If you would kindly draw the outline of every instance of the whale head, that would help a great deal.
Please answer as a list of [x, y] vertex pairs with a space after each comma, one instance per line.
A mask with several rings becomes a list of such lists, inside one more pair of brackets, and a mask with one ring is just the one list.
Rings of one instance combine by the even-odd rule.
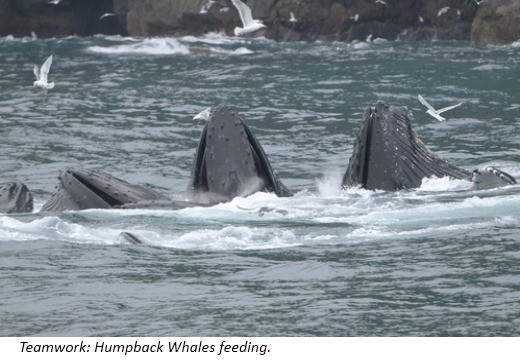
[[33, 198], [31, 193], [26, 185], [22, 183], [18, 182], [0, 183], [0, 213], [17, 213], [32, 212], [33, 208]]
[[258, 191], [274, 192], [279, 196], [286, 196], [290, 193], [274, 174], [268, 159], [262, 147], [238, 113], [225, 105], [220, 105], [212, 108], [208, 119], [203, 129], [196, 152], [191, 181], [191, 189], [196, 193], [210, 194], [210, 197], [217, 201], [227, 201], [237, 196], [245, 196]]
[[158, 193], [138, 185], [134, 185], [105, 173], [94, 171], [67, 169], [60, 174], [57, 190], [50, 200], [43, 206], [41, 211], [52, 211], [79, 210], [95, 208], [112, 208], [121, 206], [125, 204], [141, 201], [162, 200], [167, 199]]
[[467, 171], [452, 165], [440, 158], [425, 146], [411, 126], [409, 114], [406, 108], [392, 106], [378, 101], [375, 107], [366, 109], [355, 142], [352, 155], [343, 178], [343, 187], [360, 186], [364, 189], [393, 191], [403, 189], [417, 188], [421, 185], [422, 179], [433, 176], [442, 177], [446, 176], [458, 179], [469, 179], [472, 175]]

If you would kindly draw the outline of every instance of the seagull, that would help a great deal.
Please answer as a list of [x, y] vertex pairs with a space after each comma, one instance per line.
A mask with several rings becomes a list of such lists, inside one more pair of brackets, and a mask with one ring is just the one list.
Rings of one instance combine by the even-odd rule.
[[37, 65], [34, 66], [33, 71], [36, 78], [36, 80], [33, 84], [34, 87], [40, 87], [40, 88], [48, 90], [54, 88], [55, 85], [54, 82], [47, 83], [48, 75], [49, 71], [52, 64], [53, 55], [50, 55], [43, 64], [40, 70], [39, 70]]
[[485, 0], [479, 0], [481, 1], [477, 0], [474, 0], [474, 2], [475, 2], [477, 6], [479, 6], [483, 3], [487, 1]]
[[99, 20], [101, 20], [108, 17], [115, 16], [115, 14], [113, 13], [106, 13], [102, 14], [99, 18]]
[[359, 18], [359, 14], [356, 14], [349, 19], [351, 19], [355, 21], [356, 22], [358, 22]]
[[421, 16], [419, 16], [418, 19], [420, 23], [424, 23], [424, 18]]
[[53, 5], [58, 5], [61, 1], [62, 0], [51, 0], [47, 3]]
[[447, 6], [442, 8], [438, 11], [437, 16], [438, 17], [439, 17], [447, 13], [450, 9], [450, 8], [451, 7]]
[[253, 19], [251, 9], [244, 3], [240, 0], [231, 0], [232, 4], [234, 5], [238, 12], [240, 16], [243, 26], [242, 28], [238, 27], [234, 28], [234, 35], [239, 36], [245, 35], [266, 27], [260, 20]]
[[382, 0], [375, 0], [376, 5], [378, 3], [383, 5], [387, 7], [389, 6], [387, 5], [386, 1]]
[[296, 19], [294, 14], [291, 10], [290, 14], [290, 18], [289, 21], [293, 23], [297, 22], [297, 19]]
[[369, 34], [366, 39], [366, 41], [367, 43], [372, 41], [373, 35], [371, 34]]
[[437, 110], [431, 106], [419, 93], [418, 98], [418, 99], [428, 110], [425, 112], [429, 114], [429, 115], [442, 122], [446, 120], [446, 118], [442, 117], [440, 114], [453, 109], [462, 105], [463, 104], [462, 102], [452, 106], [447, 107]]
[[201, 120], [208, 121], [210, 117], [211, 113], [211, 107], [208, 107], [195, 116], [194, 116], [193, 120]]
[[31, 39], [33, 40], [37, 40], [38, 38], [36, 33], [35, 32], [31, 32], [30, 35], [31, 35]]

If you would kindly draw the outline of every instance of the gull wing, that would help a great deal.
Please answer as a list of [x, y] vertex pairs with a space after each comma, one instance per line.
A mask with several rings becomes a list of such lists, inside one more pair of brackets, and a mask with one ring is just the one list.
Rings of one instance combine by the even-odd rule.
[[33, 72], [35, 76], [37, 81], [41, 79], [40, 78], [39, 67], [36, 65], [34, 65], [33, 70]]
[[462, 102], [460, 103], [459, 103], [455, 105], [443, 108], [438, 110], [437, 113], [440, 114], [453, 109], [462, 105], [464, 103]]
[[419, 93], [418, 98], [418, 100], [429, 110], [433, 112], [437, 112], [433, 106], [431, 106]]
[[250, 25], [254, 22], [251, 10], [246, 4], [239, 0], [231, 0], [233, 4], [239, 13], [242, 22], [244, 27], [246, 27]]
[[193, 118], [193, 120], [203, 120], [208, 121], [210, 117], [211, 113], [211, 107], [208, 107], [202, 111]]
[[50, 55], [43, 64], [40, 71], [40, 80], [44, 81], [42, 82], [47, 82], [48, 75], [50, 68], [52, 64], [53, 55]]

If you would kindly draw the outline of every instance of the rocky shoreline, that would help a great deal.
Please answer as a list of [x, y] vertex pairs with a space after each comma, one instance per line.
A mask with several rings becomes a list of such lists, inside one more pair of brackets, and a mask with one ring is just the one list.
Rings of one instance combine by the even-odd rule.
[[[348, 41], [376, 38], [412, 40], [464, 40], [479, 44], [508, 44], [520, 39], [520, 0], [487, 0], [478, 5], [475, 0], [388, 0], [384, 3], [371, 0], [244, 0], [252, 9], [254, 17], [262, 20], [267, 26], [264, 36], [279, 41], [302, 41], [325, 40]], [[0, 35], [28, 36], [33, 32], [40, 37], [57, 37], [70, 35], [117, 34], [135, 36], [158, 36], [199, 35], [209, 32], [224, 32], [231, 35], [235, 26], [240, 25], [239, 16], [229, 0], [62, 0], [57, 4], [52, 4], [47, 0], [0, 0]], [[291, 22], [291, 12], [297, 20]]]

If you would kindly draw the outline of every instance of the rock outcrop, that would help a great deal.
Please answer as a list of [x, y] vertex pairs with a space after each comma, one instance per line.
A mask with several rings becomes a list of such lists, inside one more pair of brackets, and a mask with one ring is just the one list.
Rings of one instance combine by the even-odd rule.
[[0, 36], [10, 35], [19, 36], [28, 36], [34, 33], [40, 37], [58, 37], [70, 35], [78, 35], [82, 36], [100, 33], [109, 34], [125, 34], [126, 16], [120, 23], [118, 17], [110, 16], [100, 19], [102, 14], [113, 12], [113, 0], [62, 0], [55, 5], [46, 0], [0, 0]]
[[[244, 0], [250, 5], [255, 18], [261, 19], [268, 26], [265, 35], [269, 38], [282, 41], [299, 40], [337, 40], [341, 41], [364, 40], [369, 36], [390, 39], [402, 38], [419, 40], [436, 39], [451, 39], [468, 40], [470, 36], [471, 23], [478, 6], [473, 1], [463, 0], [387, 0], [386, 5], [368, 0]], [[149, 36], [169, 34], [199, 34], [211, 31], [223, 31], [231, 35], [234, 27], [240, 25], [238, 14], [229, 0], [211, 1], [207, 0], [115, 0], [115, 4], [121, 5], [120, 17], [126, 16], [128, 34], [136, 36]], [[296, 22], [290, 22], [291, 13], [295, 14]], [[445, 11], [439, 16], [439, 11], [445, 7]]]
[[[305, 41], [322, 40], [353, 41], [374, 38], [417, 40], [473, 40], [478, 43], [509, 43], [520, 39], [520, 0], [488, 0], [479, 6], [474, 0], [388, 0], [384, 3], [371, 0], [243, 0], [251, 6], [254, 17], [262, 20], [268, 26], [263, 35], [269, 38], [281, 41], [301, 40]], [[0, 0], [0, 36], [10, 34], [22, 37], [34, 32], [40, 36], [89, 35], [98, 33], [109, 34], [129, 34], [133, 36], [155, 36], [198, 35], [213, 31], [220, 31], [231, 35], [235, 27], [240, 25], [238, 13], [229, 0], [61, 0], [58, 5], [50, 5], [47, 0]], [[113, 12], [114, 16], [100, 18], [102, 13]], [[290, 21], [292, 12], [297, 21]]]
[[515, 41], [520, 40], [520, 0], [489, 0], [481, 6], [477, 13], [472, 25], [471, 38], [474, 43], [479, 44], [507, 44]]

